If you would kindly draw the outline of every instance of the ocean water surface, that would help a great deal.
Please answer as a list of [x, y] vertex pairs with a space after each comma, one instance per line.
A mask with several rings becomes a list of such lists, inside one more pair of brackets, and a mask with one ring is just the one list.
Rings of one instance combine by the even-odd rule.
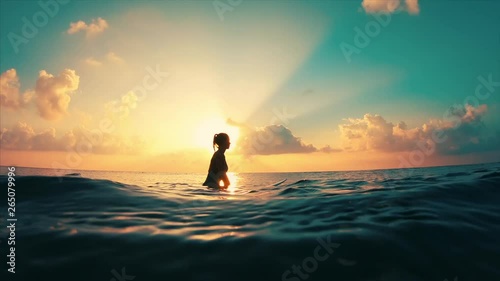
[[[247, 173], [231, 174], [232, 187], [228, 190], [214, 190], [201, 186], [206, 174], [179, 174], [83, 171], [62, 176], [49, 169], [16, 168], [16, 274], [6, 272], [7, 250], [7, 168], [1, 167], [0, 183], [2, 187], [1, 246], [4, 268], [1, 280], [86, 280], [90, 281], [157, 280], [291, 280], [429, 281], [458, 280], [500, 281], [500, 163], [413, 169], [340, 172], [275, 173]], [[272, 185], [283, 179], [287, 180], [279, 185]]]

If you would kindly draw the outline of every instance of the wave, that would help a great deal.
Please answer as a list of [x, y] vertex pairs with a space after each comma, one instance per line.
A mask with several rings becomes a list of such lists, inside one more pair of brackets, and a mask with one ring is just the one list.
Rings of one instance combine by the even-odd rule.
[[[380, 178], [376, 180], [367, 180], [338, 178], [312, 179], [304, 178], [288, 184], [269, 188], [264, 186], [246, 189], [242, 187], [238, 190], [238, 194], [249, 194], [270, 193], [277, 196], [296, 195], [316, 193], [320, 196], [334, 191], [345, 192], [349, 191], [354, 193], [361, 192], [375, 192], [379, 190], [389, 190], [394, 188], [398, 190], [413, 189], [421, 193], [450, 189], [456, 197], [462, 192], [467, 195], [471, 192], [477, 192], [477, 188], [472, 190], [472, 185], [482, 189], [495, 185], [500, 179], [500, 172], [492, 169], [477, 169], [473, 173], [461, 172], [449, 172], [442, 176], [421, 174], [404, 177]], [[141, 186], [104, 179], [95, 179], [84, 177], [79, 173], [72, 173], [61, 177], [49, 176], [16, 176], [17, 193], [26, 200], [48, 197], [52, 198], [65, 196], [90, 197], [102, 198], [109, 197], [120, 197], [147, 196], [156, 197], [163, 192], [169, 195], [181, 196], [185, 195], [196, 196], [217, 195], [227, 194], [229, 191], [221, 190], [214, 191], [201, 186], [194, 186], [187, 182], [180, 182], [158, 181], [153, 184]], [[2, 185], [7, 185], [7, 177], [2, 175], [0, 181]], [[459, 184], [453, 181], [458, 176], [462, 177]], [[162, 198], [168, 200], [167, 195]]]
[[[440, 281], [458, 276], [458, 280], [500, 280], [500, 261], [496, 258], [500, 252], [500, 188], [500, 172], [494, 167], [417, 169], [411, 176], [399, 171], [271, 175], [260, 182], [273, 182], [288, 177], [291, 184], [277, 186], [248, 184], [235, 190], [214, 191], [195, 184], [198, 180], [195, 175], [155, 178], [148, 174], [148, 181], [125, 181], [130, 174], [120, 174], [121, 181], [90, 178], [84, 175], [59, 177], [43, 176], [16, 176], [16, 203], [19, 208], [19, 259], [22, 263], [17, 274], [21, 281], [50, 276], [50, 280], [85, 280], [116, 279], [111, 270], [121, 273], [123, 267], [127, 274], [143, 280], [305, 280], [293, 271], [295, 266], [304, 269], [314, 266], [316, 270], [302, 271], [309, 280], [345, 280], [368, 281], [430, 280]], [[317, 247], [325, 244], [337, 246], [330, 252], [320, 250], [329, 257], [322, 261], [312, 261]], [[240, 181], [252, 182], [257, 175], [243, 176]], [[6, 186], [8, 177], [0, 176], [0, 184]]]
[[497, 179], [500, 178], [500, 172], [491, 172], [493, 173], [488, 173], [481, 176], [480, 178], [482, 179], [497, 178]]
[[[127, 185], [121, 183], [108, 180], [102, 180], [79, 177], [71, 176], [53, 177], [55, 176], [17, 176], [15, 181], [16, 185], [16, 194], [26, 200], [38, 198], [51, 198], [58, 197], [82, 195], [86, 193], [95, 193], [101, 196], [106, 195], [111, 195], [115, 196], [126, 191]], [[0, 183], [6, 186], [7, 176], [0, 176]]]

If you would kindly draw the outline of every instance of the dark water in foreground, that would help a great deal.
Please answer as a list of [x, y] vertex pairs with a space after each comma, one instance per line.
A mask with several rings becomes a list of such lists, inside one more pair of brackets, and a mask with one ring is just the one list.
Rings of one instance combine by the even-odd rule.
[[[500, 163], [479, 165], [416, 169], [409, 173], [405, 170], [271, 174], [232, 174], [232, 182], [236, 187], [228, 191], [214, 191], [200, 186], [205, 174], [180, 174], [172, 175], [145, 173], [96, 172], [87, 171], [61, 178], [50, 176], [51, 170], [28, 169], [18, 168], [16, 179], [16, 274], [7, 273], [6, 224], [7, 180], [5, 166], [1, 170], [2, 201], [1, 232], [2, 280], [84, 280], [88, 281], [161, 280], [364, 280], [410, 281], [415, 280], [437, 281], [450, 280], [500, 280]], [[289, 180], [278, 186], [270, 185], [284, 178]]]

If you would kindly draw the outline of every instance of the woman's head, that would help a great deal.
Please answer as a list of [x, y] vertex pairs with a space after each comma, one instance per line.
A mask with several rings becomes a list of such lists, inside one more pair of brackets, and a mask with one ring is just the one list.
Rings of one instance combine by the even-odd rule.
[[215, 134], [213, 140], [213, 146], [215, 151], [215, 146], [220, 149], [228, 149], [230, 145], [230, 143], [229, 136], [225, 133], [218, 133], [220, 134]]

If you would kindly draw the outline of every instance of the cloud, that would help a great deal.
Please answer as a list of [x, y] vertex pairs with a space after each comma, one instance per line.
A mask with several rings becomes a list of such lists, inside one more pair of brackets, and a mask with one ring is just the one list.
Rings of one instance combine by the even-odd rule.
[[281, 154], [304, 153], [320, 152], [327, 153], [341, 152], [341, 149], [336, 149], [332, 148], [328, 145], [320, 149], [318, 149], [311, 144], [307, 145], [302, 142], [300, 138], [294, 136], [291, 130], [282, 125], [270, 125], [260, 128], [253, 128], [244, 123], [240, 123], [230, 118], [226, 122], [228, 125], [238, 127], [240, 130], [240, 135], [235, 150], [239, 153], [246, 155], [266, 155]]
[[406, 0], [406, 4], [408, 12], [411, 14], [419, 14], [420, 11], [419, 6], [418, 0]]
[[0, 102], [1, 106], [16, 110], [26, 105], [34, 98], [37, 106], [39, 115], [48, 120], [55, 120], [60, 118], [67, 113], [68, 106], [71, 99], [69, 95], [73, 92], [78, 89], [79, 81], [79, 77], [74, 70], [66, 69], [60, 73], [59, 77], [55, 77], [44, 70], [40, 71], [36, 84], [35, 89], [26, 91], [21, 96], [19, 78], [15, 69], [9, 69], [0, 76]]
[[39, 77], [36, 83], [35, 92], [35, 99], [40, 116], [48, 120], [55, 120], [59, 119], [66, 114], [71, 99], [70, 94], [78, 89], [79, 83], [79, 77], [74, 70], [69, 69], [65, 69], [56, 77], [43, 70], [39, 72]]
[[417, 14], [420, 12], [418, 0], [405, 0], [405, 5], [402, 5], [400, 0], [363, 0], [362, 5], [363, 9], [368, 13], [394, 13], [398, 11], [398, 9], [406, 10], [410, 14]]
[[113, 52], [110, 52], [106, 54], [106, 59], [111, 62], [116, 63], [123, 63], [124, 61], [123, 59]]
[[87, 65], [96, 67], [101, 66], [106, 62], [110, 62], [115, 64], [119, 64], [124, 63], [124, 59], [117, 55], [116, 53], [112, 52], [108, 52], [102, 60], [95, 59], [94, 57], [90, 57], [84, 60], [84, 61]]
[[74, 34], [83, 31], [85, 32], [87, 37], [90, 37], [98, 34], [103, 32], [103, 31], [109, 27], [108, 22], [100, 17], [96, 19], [92, 19], [92, 22], [88, 24], [83, 21], [79, 21], [70, 23], [70, 27], [67, 31], [68, 34]]
[[317, 149], [311, 145], [307, 145], [302, 142], [300, 138], [295, 137], [289, 129], [281, 125], [269, 125], [245, 134], [244, 138], [239, 141], [238, 148], [241, 149], [244, 154], [261, 155], [281, 154], [292, 153], [309, 153], [317, 151]]
[[69, 145], [67, 137], [59, 139], [56, 138], [56, 131], [53, 127], [41, 132], [35, 132], [31, 126], [23, 122], [19, 122], [10, 129], [4, 128], [0, 132], [0, 142], [2, 149], [11, 150], [33, 150], [48, 151], [65, 150]]
[[327, 153], [331, 153], [340, 152], [343, 150], [341, 149], [332, 148], [328, 145], [318, 150], [320, 152]]
[[32, 139], [35, 134], [32, 128], [28, 126], [24, 123], [19, 123], [10, 130], [4, 128], [0, 133], [0, 144], [3, 149], [8, 149], [17, 148], [21, 150], [24, 149], [29, 149], [32, 147], [31, 142]]
[[103, 63], [92, 57], [88, 57], [90, 58], [85, 59], [85, 61], [84, 61], [87, 65], [94, 66], [101, 66]]
[[0, 79], [0, 106], [16, 110], [27, 104], [31, 99], [33, 95], [33, 91], [27, 91], [21, 95], [20, 92], [20, 85], [19, 78], [15, 69], [10, 69], [1, 74]]
[[278, 154], [301, 153], [310, 153], [319, 151], [328, 153], [337, 151], [328, 146], [318, 150], [317, 148], [310, 144], [306, 145], [301, 139], [293, 135], [289, 128], [281, 125], [269, 125], [262, 128], [253, 129], [229, 119], [228, 124], [236, 125], [240, 127], [241, 135], [236, 146], [237, 152], [247, 155], [271, 155]]
[[405, 123], [401, 122], [396, 125], [387, 121], [380, 115], [365, 114], [363, 118], [353, 118], [347, 119], [345, 124], [339, 126], [342, 136], [346, 143], [346, 150], [355, 151], [369, 150], [390, 152], [403, 151], [411, 151], [417, 149], [433, 150], [440, 154], [462, 154], [472, 152], [500, 149], [498, 132], [493, 136], [486, 136], [486, 131], [481, 118], [487, 113], [487, 105], [475, 107], [468, 105], [464, 107], [452, 107], [445, 118], [431, 120], [420, 127], [409, 129]]
[[32, 127], [25, 123], [19, 122], [10, 129], [4, 128], [0, 131], [0, 142], [2, 149], [11, 150], [57, 151], [75, 151], [81, 153], [108, 154], [136, 154], [142, 151], [145, 146], [144, 141], [136, 137], [126, 139], [96, 130], [91, 130], [81, 126], [66, 133], [61, 137], [56, 137], [56, 130], [52, 128], [39, 132], [35, 132]]

